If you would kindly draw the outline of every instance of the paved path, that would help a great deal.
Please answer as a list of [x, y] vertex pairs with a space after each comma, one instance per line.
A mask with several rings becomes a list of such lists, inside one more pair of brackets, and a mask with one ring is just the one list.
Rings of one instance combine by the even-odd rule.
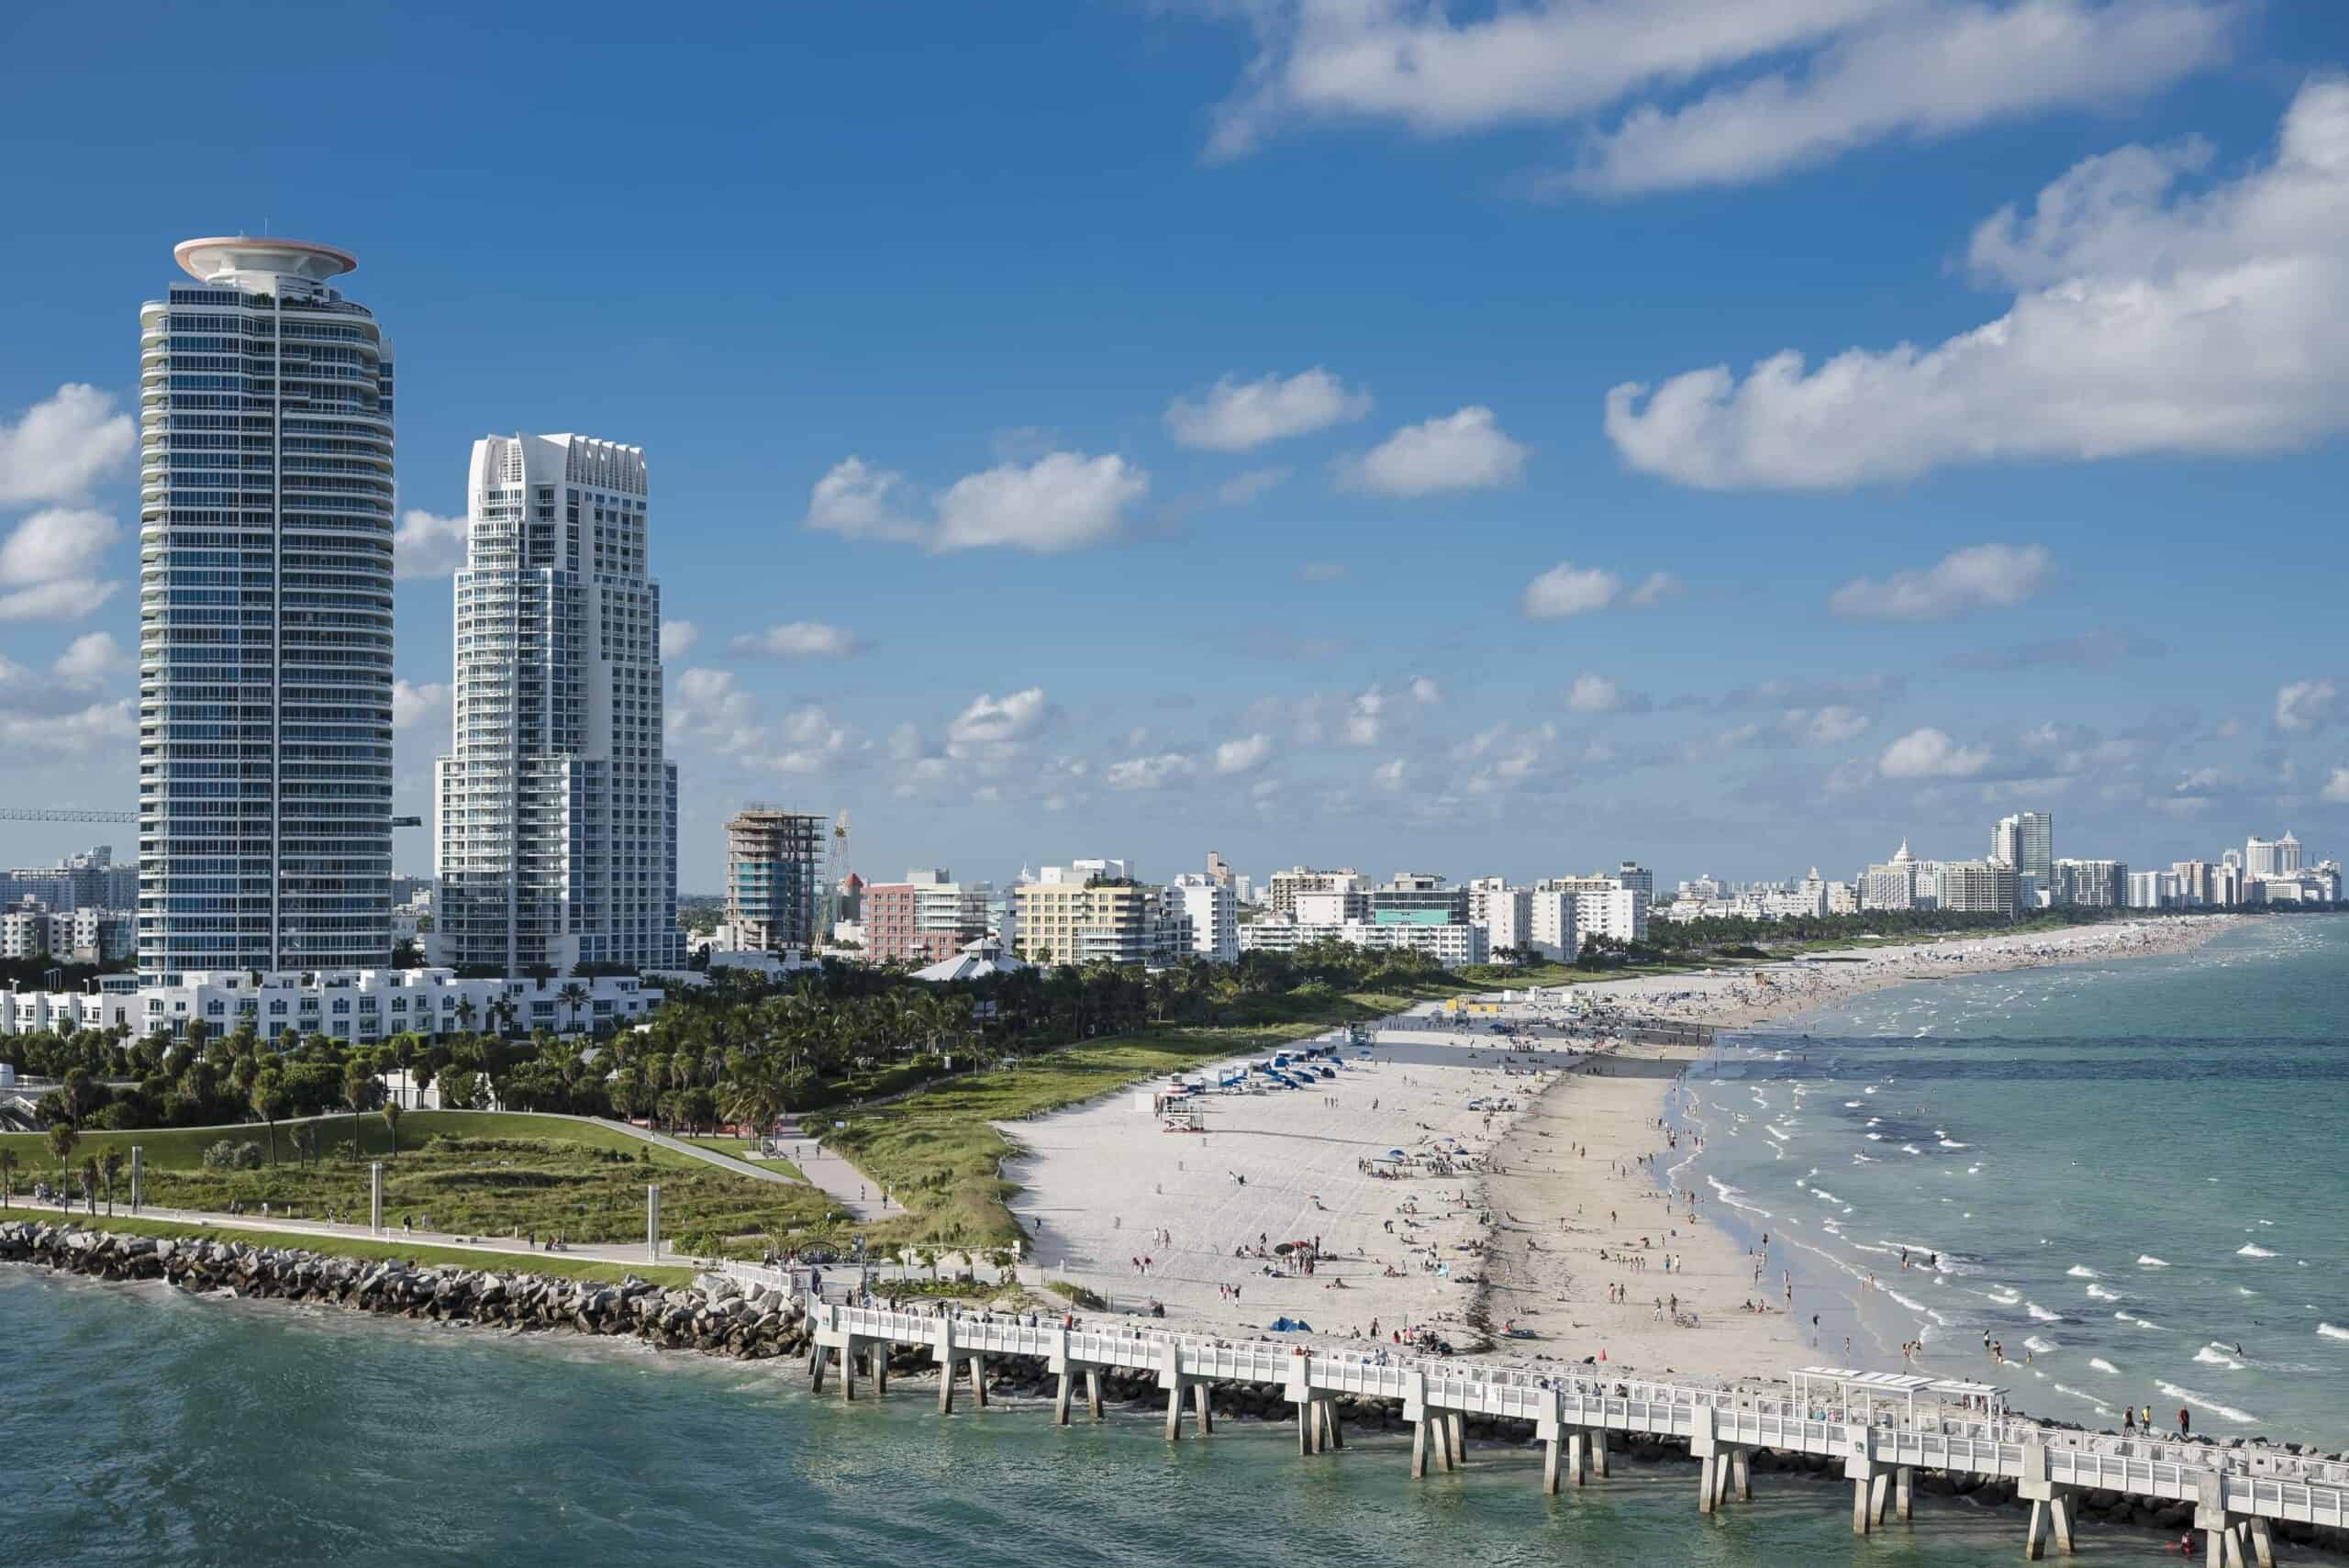
[[[650, 1262], [643, 1243], [567, 1243], [562, 1251], [551, 1253], [526, 1240], [403, 1229], [394, 1223], [380, 1234], [371, 1233], [363, 1224], [330, 1224], [323, 1221], [177, 1209], [149, 1204], [140, 1209], [137, 1218], [285, 1236], [290, 1241], [307, 1237], [408, 1244], [496, 1255], [516, 1255], [526, 1258], [582, 1260], [642, 1268]], [[103, 1209], [94, 1217], [78, 1202], [67, 1219], [103, 1229], [108, 1217]], [[669, 1252], [664, 1245], [662, 1266], [696, 1268], [696, 1259]], [[28, 1209], [31, 1215], [52, 1219], [61, 1218], [54, 1204]], [[117, 1214], [131, 1217], [128, 1204], [117, 1204]]]
[[787, 1134], [780, 1140], [797, 1149], [804, 1158], [795, 1156], [794, 1162], [809, 1181], [836, 1200], [857, 1222], [869, 1223], [902, 1210], [883, 1202], [881, 1185], [848, 1162], [846, 1159], [827, 1148], [815, 1136], [794, 1136]]

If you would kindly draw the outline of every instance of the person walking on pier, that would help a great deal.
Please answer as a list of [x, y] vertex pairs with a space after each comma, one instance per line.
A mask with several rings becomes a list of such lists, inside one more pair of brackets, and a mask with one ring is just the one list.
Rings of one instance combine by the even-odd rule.
[[2179, 1435], [2182, 1440], [2190, 1437], [2190, 1410], [2182, 1405], [2178, 1412], [2178, 1426]]

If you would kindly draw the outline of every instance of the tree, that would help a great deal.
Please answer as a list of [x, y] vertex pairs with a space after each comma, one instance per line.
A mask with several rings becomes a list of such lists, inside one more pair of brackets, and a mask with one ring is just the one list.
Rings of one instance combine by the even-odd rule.
[[359, 1114], [371, 1106], [375, 1084], [373, 1075], [364, 1062], [353, 1058], [346, 1066], [343, 1078], [343, 1096], [353, 1115], [353, 1160], [358, 1160], [362, 1153]]
[[291, 1136], [291, 1141], [298, 1159], [306, 1164], [317, 1151], [317, 1137], [315, 1126], [306, 1123], [295, 1127]]
[[397, 1127], [403, 1110], [396, 1099], [387, 1099], [382, 1108], [382, 1114], [386, 1125], [392, 1156], [395, 1159], [397, 1151]]
[[100, 1164], [95, 1155], [84, 1157], [80, 1172], [86, 1209], [94, 1217], [96, 1211], [96, 1198], [100, 1179]]
[[100, 1157], [99, 1165], [106, 1194], [107, 1213], [110, 1218], [114, 1215], [115, 1188], [126, 1163], [125, 1157], [118, 1147], [109, 1145]]
[[0, 1208], [6, 1208], [12, 1195], [15, 1173], [20, 1163], [19, 1157], [13, 1148], [0, 1148]]
[[80, 1141], [80, 1133], [70, 1121], [58, 1121], [47, 1129], [47, 1142], [50, 1152], [59, 1162], [61, 1175], [67, 1172], [72, 1155]]
[[576, 1032], [580, 1027], [580, 1015], [591, 996], [588, 988], [574, 980], [565, 982], [558, 993], [559, 999], [570, 1009], [573, 1031]]
[[250, 1086], [250, 1100], [254, 1111], [263, 1118], [268, 1128], [269, 1157], [273, 1166], [276, 1162], [274, 1130], [275, 1120], [285, 1114], [291, 1104], [281, 1073], [273, 1066], [256, 1074]]

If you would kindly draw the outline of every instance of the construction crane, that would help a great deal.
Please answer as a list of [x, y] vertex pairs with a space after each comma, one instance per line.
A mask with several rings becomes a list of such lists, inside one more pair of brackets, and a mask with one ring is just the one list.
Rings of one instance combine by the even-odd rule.
[[[137, 824], [139, 817], [137, 812], [43, 807], [0, 807], [0, 820]], [[390, 819], [390, 826], [396, 828], [422, 827], [424, 818], [417, 815], [395, 815]]]

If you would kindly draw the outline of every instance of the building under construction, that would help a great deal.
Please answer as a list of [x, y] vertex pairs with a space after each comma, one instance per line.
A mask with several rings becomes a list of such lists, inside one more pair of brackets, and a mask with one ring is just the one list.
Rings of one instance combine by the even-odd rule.
[[753, 951], [811, 951], [829, 936], [830, 895], [828, 864], [833, 826], [826, 816], [788, 811], [767, 803], [751, 803], [728, 821], [728, 918], [742, 949]]

